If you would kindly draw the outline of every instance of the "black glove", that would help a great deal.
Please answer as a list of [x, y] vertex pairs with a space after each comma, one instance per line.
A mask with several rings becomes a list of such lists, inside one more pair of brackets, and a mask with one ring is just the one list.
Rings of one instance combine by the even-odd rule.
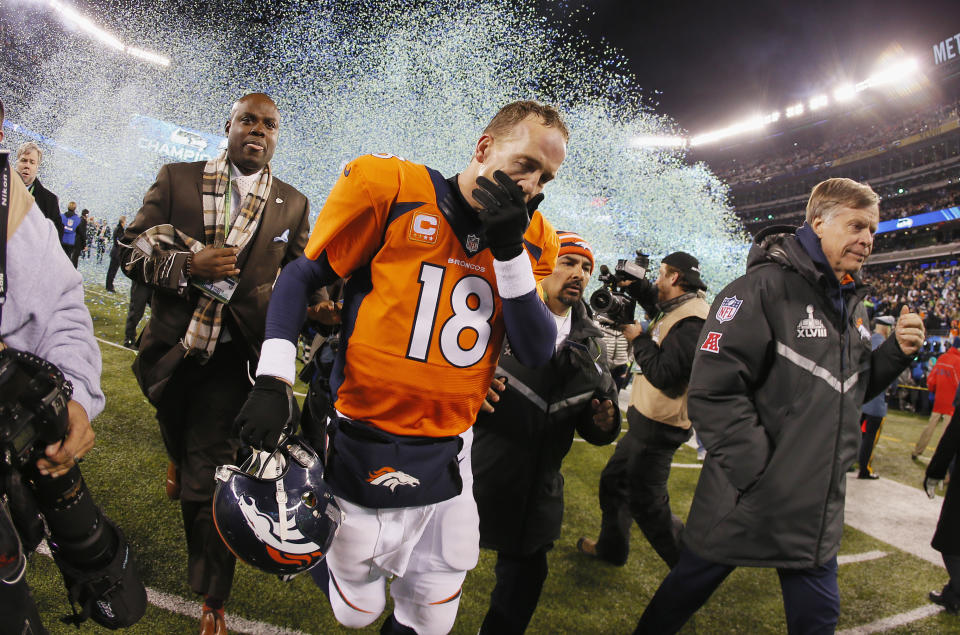
[[242, 441], [256, 448], [269, 451], [275, 450], [281, 433], [285, 431], [290, 435], [296, 432], [299, 415], [299, 409], [290, 385], [274, 376], [262, 375], [256, 378], [255, 383], [235, 421], [234, 427]]
[[483, 226], [487, 243], [495, 259], [505, 261], [517, 257], [523, 250], [523, 237], [529, 222], [529, 213], [523, 190], [504, 172], [498, 170], [493, 173], [496, 183], [482, 176], [477, 177], [478, 188], [472, 191], [473, 197], [483, 208], [478, 215]]
[[532, 217], [533, 214], [537, 209], [539, 205], [544, 199], [544, 195], [541, 193], [534, 196], [531, 200], [527, 202], [528, 220]]

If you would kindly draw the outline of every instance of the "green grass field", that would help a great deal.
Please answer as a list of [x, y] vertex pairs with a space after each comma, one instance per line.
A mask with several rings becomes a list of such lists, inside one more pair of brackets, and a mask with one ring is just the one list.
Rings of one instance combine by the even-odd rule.
[[[140, 570], [148, 588], [195, 602], [186, 584], [186, 565], [178, 503], [167, 501], [163, 488], [166, 460], [152, 409], [140, 393], [129, 369], [133, 353], [113, 346], [101, 345], [107, 409], [94, 421], [98, 442], [82, 466], [93, 496], [121, 526], [138, 553]], [[564, 464], [566, 511], [563, 533], [549, 557], [550, 573], [529, 633], [631, 633], [643, 608], [668, 570], [634, 528], [630, 561], [622, 568], [588, 560], [574, 550], [579, 535], [595, 536], [600, 526], [596, 495], [598, 475], [614, 447], [597, 448], [585, 443], [575, 443]], [[946, 571], [847, 527], [840, 554], [853, 554], [879, 549], [891, 554], [884, 558], [840, 567], [842, 611], [839, 628], [845, 630], [926, 605], [926, 593], [945, 584]], [[286, 584], [239, 562], [234, 591], [226, 612], [254, 621], [310, 633], [345, 632], [333, 618], [325, 598], [306, 575]], [[732, 574], [683, 632], [711, 633], [777, 633], [785, 630], [780, 591], [775, 571], [740, 568]], [[908, 457], [923, 421], [913, 415], [893, 413], [888, 417], [873, 464], [879, 474], [919, 488], [924, 469]], [[77, 630], [60, 623], [59, 617], [70, 612], [61, 580], [50, 558], [35, 553], [31, 558], [28, 576], [46, 625], [52, 633], [73, 633]], [[455, 633], [477, 633], [493, 583], [493, 553], [483, 551], [478, 567], [467, 576]], [[100, 285], [88, 285], [88, 302], [97, 336], [112, 342], [121, 342], [126, 296], [106, 294]], [[191, 633], [196, 631], [196, 619], [151, 606], [133, 633]], [[673, 469], [670, 485], [673, 510], [681, 516], [687, 514], [699, 469]], [[915, 633], [960, 632], [960, 619], [942, 613], [890, 632]], [[677, 463], [696, 463], [695, 452], [684, 445], [675, 459]], [[104, 631], [90, 621], [79, 629], [81, 633]], [[380, 620], [363, 632], [378, 632]]]

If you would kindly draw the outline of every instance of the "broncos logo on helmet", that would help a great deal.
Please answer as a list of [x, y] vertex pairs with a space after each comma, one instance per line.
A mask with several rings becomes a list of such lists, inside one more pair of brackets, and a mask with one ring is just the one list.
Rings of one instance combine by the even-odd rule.
[[238, 499], [238, 504], [243, 516], [257, 538], [266, 544], [289, 554], [306, 554], [314, 552], [319, 548], [317, 544], [304, 536], [295, 526], [295, 519], [293, 515], [286, 517], [286, 541], [280, 540], [280, 525], [268, 515], [262, 512], [256, 507], [256, 503], [252, 497], [246, 497]]
[[420, 482], [417, 478], [388, 466], [385, 466], [369, 474], [368, 482], [374, 485], [380, 485], [388, 487], [393, 491], [400, 485], [407, 485], [413, 487], [419, 486]]
[[322, 463], [312, 448], [298, 437], [290, 437], [274, 455], [263, 452], [251, 454], [242, 467], [227, 465], [216, 469], [217, 487], [214, 498], [213, 515], [216, 528], [228, 548], [239, 558], [264, 571], [280, 575], [292, 575], [306, 570], [320, 562], [335, 537], [343, 518], [343, 513], [323, 480]]

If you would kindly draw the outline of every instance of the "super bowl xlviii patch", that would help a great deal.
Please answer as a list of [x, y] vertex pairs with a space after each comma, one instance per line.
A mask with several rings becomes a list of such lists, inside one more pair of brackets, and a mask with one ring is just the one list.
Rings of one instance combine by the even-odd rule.
[[732, 297], [725, 297], [716, 312], [716, 318], [718, 322], [723, 323], [732, 320], [735, 316], [743, 301], [734, 296]]
[[827, 338], [827, 330], [823, 322], [819, 319], [813, 317], [814, 309], [813, 305], [806, 305], [807, 317], [799, 321], [797, 328], [797, 338]]
[[715, 353], [719, 353], [719, 343], [723, 333], [710, 331], [699, 350]]
[[863, 339], [871, 339], [871, 333], [862, 322], [862, 320], [858, 320], [858, 331]]

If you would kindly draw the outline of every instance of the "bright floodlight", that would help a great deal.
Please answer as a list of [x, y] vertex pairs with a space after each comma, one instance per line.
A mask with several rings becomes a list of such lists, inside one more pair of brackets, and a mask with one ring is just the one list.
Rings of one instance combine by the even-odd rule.
[[836, 88], [833, 93], [835, 101], [840, 102], [845, 102], [854, 98], [857, 91], [853, 85], [849, 84], [845, 84]]
[[809, 100], [809, 107], [811, 111], [818, 110], [828, 105], [828, 97], [825, 95], [819, 95], [814, 97]]
[[46, 0], [46, 4], [59, 14], [64, 22], [84, 32], [95, 39], [118, 51], [123, 52], [142, 60], [162, 66], [170, 66], [170, 59], [162, 55], [132, 46], [125, 45], [119, 38], [98, 26], [92, 21], [78, 12], [74, 8], [59, 0]]
[[786, 108], [785, 113], [785, 117], [790, 118], [795, 117], [801, 115], [805, 112], [803, 103], [797, 103], [793, 105]]
[[631, 141], [631, 145], [637, 148], [671, 148], [682, 147], [686, 145], [687, 141], [684, 137], [674, 136], [641, 135], [636, 137]]
[[766, 118], [758, 115], [724, 128], [692, 137], [690, 140], [690, 146], [696, 146], [714, 142], [745, 132], [757, 130], [761, 129], [767, 125]]
[[891, 64], [874, 73], [864, 81], [865, 87], [871, 87], [894, 84], [914, 79], [914, 74], [919, 65], [915, 58], [909, 58], [904, 60]]

